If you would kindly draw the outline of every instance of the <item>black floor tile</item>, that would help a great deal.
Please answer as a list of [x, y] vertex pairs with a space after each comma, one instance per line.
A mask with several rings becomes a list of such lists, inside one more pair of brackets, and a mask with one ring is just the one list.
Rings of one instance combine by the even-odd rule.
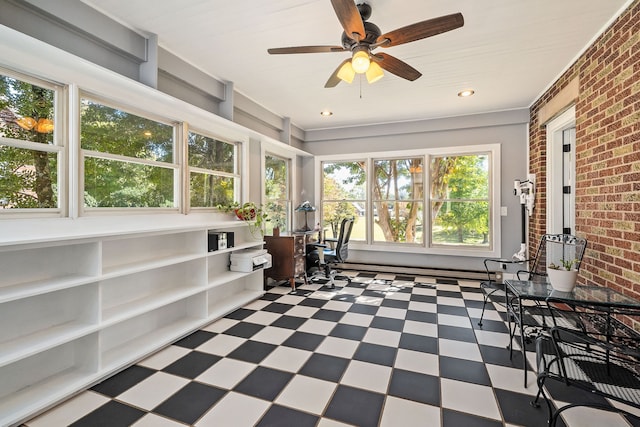
[[293, 306], [289, 304], [284, 304], [276, 302], [273, 302], [261, 309], [264, 311], [283, 314], [290, 310]]
[[401, 338], [399, 344], [399, 348], [421, 352], [434, 354], [438, 354], [438, 342], [436, 338], [406, 333], [402, 333]]
[[438, 304], [437, 308], [437, 312], [440, 314], [456, 315], [468, 318], [468, 313], [465, 307], [451, 306], [442, 304]]
[[442, 297], [448, 297], [453, 298], [460, 299], [463, 297], [462, 296], [461, 292], [457, 291], [437, 290], [437, 296]]
[[240, 308], [226, 315], [225, 318], [228, 318], [236, 320], [243, 320], [247, 317], [255, 313], [255, 311], [253, 310], [248, 309]]
[[238, 384], [234, 387], [234, 391], [263, 399], [269, 401], [273, 401], [281, 392], [293, 377], [293, 374], [269, 368], [259, 366], [253, 371]]
[[199, 330], [176, 342], [173, 344], [175, 345], [186, 348], [194, 349], [203, 344], [218, 334], [202, 330]]
[[225, 330], [223, 334], [235, 336], [243, 338], [250, 338], [264, 328], [266, 326], [247, 322], [240, 322]]
[[408, 309], [409, 303], [409, 301], [390, 299], [387, 298], [382, 301], [381, 306], [384, 307], [389, 307], [393, 308], [404, 309], [404, 310]]
[[366, 333], [367, 328], [353, 325], [341, 324], [337, 324], [328, 335], [335, 337], [342, 338], [359, 341], [363, 338]]
[[434, 376], [398, 369], [394, 369], [391, 377], [388, 394], [390, 395], [435, 406], [440, 406], [440, 379]]
[[504, 322], [500, 321], [489, 320], [485, 318], [482, 320], [482, 325], [478, 325], [478, 320], [472, 319], [471, 323], [474, 329], [493, 332], [508, 333], [508, 327]]
[[332, 382], [338, 382], [342, 377], [350, 361], [350, 360], [338, 357], [317, 353], [313, 353], [300, 370], [299, 373], [300, 374]]
[[441, 278], [436, 278], [436, 283], [438, 284], [442, 284], [457, 285], [458, 282], [457, 279]]
[[97, 392], [110, 397], [115, 397], [147, 378], [156, 372], [155, 370], [138, 365], [134, 365], [94, 386], [90, 389]]
[[271, 293], [268, 292], [266, 293], [260, 297], [260, 300], [273, 301], [277, 300], [278, 299], [282, 296], [281, 294]]
[[353, 357], [354, 360], [357, 360], [390, 367], [393, 366], [397, 352], [397, 348], [363, 342], [358, 347]]
[[156, 407], [153, 412], [182, 422], [188, 424], [192, 424], [197, 420], [225, 395], [227, 391], [215, 387], [195, 382], [191, 382]]
[[313, 319], [326, 320], [324, 321], [338, 322], [343, 317], [345, 313], [340, 311], [323, 309], [319, 309], [312, 317]]
[[440, 356], [439, 359], [440, 377], [462, 381], [475, 384], [491, 386], [491, 381], [484, 363], [473, 361], [448, 357], [444, 356]]
[[437, 313], [424, 312], [412, 310], [407, 310], [407, 313], [405, 319], [406, 320], [428, 323], [437, 324]]
[[349, 312], [362, 314], [375, 315], [377, 312], [379, 307], [377, 306], [372, 305], [355, 303], [356, 304], [352, 305], [349, 309]]
[[[504, 420], [507, 423], [518, 425], [547, 426], [548, 414], [547, 406], [544, 402], [537, 408], [530, 404], [534, 398], [533, 396], [500, 389], [494, 389]], [[563, 425], [559, 421], [558, 426]]]
[[332, 297], [332, 300], [350, 303], [355, 303], [357, 299], [357, 296], [350, 294], [339, 293]]
[[320, 335], [297, 331], [293, 333], [290, 337], [285, 340], [282, 345], [299, 349], [310, 351], [315, 351], [315, 350], [325, 338], [324, 336]]
[[401, 281], [412, 282], [415, 280], [415, 276], [403, 275], [396, 275], [395, 280], [397, 281]]
[[[442, 411], [442, 427], [460, 427], [464, 426], [483, 427], [503, 427], [503, 423], [499, 421], [476, 416], [471, 414], [454, 411], [449, 409], [443, 408]], [[530, 424], [523, 424], [529, 426], [533, 426]], [[543, 425], [539, 426], [543, 427]]]
[[125, 427], [130, 426], [146, 414], [146, 412], [124, 404], [112, 400], [86, 415], [70, 425], [74, 427]]
[[222, 359], [222, 357], [207, 353], [196, 351], [192, 351], [164, 368], [162, 371], [175, 375], [191, 379], [193, 379], [209, 368], [217, 362]]
[[302, 306], [307, 306], [320, 308], [324, 306], [327, 302], [327, 300], [311, 298], [307, 298], [305, 299], [298, 304]]
[[304, 323], [308, 320], [308, 319], [299, 317], [292, 316], [282, 315], [275, 321], [270, 325], [273, 326], [283, 328], [296, 330]]
[[384, 395], [339, 384], [325, 412], [325, 417], [345, 423], [357, 426], [376, 426], [379, 420], [384, 400]]
[[277, 346], [271, 344], [252, 341], [247, 341], [239, 346], [229, 354], [226, 356], [228, 357], [253, 363], [259, 363], [271, 353]]
[[459, 341], [474, 343], [476, 342], [475, 334], [472, 329], [468, 328], [458, 327], [446, 325], [438, 325], [438, 337], [441, 338]]
[[435, 304], [437, 303], [437, 296], [418, 294], [412, 294], [410, 298], [410, 301], [421, 302]]
[[404, 324], [404, 320], [400, 319], [390, 318], [378, 316], [373, 318], [373, 319], [369, 327], [399, 332], [403, 331]]
[[513, 367], [519, 369], [523, 369], [523, 361], [521, 351], [513, 351], [511, 359], [509, 356], [509, 350], [505, 347], [499, 347], [480, 345], [479, 346], [482, 358], [485, 363], [508, 367]]
[[319, 419], [316, 416], [289, 408], [273, 404], [267, 411], [256, 425], [256, 427], [289, 427], [293, 426], [298, 427], [312, 427], [316, 425]]

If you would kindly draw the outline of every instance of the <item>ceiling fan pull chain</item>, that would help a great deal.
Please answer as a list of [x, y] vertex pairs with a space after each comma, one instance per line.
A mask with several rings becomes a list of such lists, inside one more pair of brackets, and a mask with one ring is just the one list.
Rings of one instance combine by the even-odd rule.
[[360, 74], [359, 79], [359, 87], [360, 95], [360, 99], [362, 99], [362, 79], [363, 81], [362, 76], [364, 75]]

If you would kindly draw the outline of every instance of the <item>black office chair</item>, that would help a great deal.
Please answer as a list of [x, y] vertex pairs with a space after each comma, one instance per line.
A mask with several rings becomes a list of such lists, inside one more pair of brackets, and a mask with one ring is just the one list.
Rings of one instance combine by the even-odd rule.
[[550, 261], [557, 261], [561, 259], [568, 259], [576, 260], [575, 269], [579, 270], [586, 249], [587, 243], [586, 239], [568, 234], [544, 234], [541, 239], [534, 259], [524, 260], [485, 259], [484, 264], [487, 274], [488, 280], [481, 282], [480, 287], [484, 295], [483, 309], [478, 324], [481, 327], [486, 304], [490, 301], [500, 304], [504, 304], [504, 285], [498, 282], [494, 279], [494, 275], [490, 270], [489, 265], [502, 264], [519, 264], [529, 262], [529, 268], [525, 270], [517, 270], [516, 275], [519, 280], [546, 281], [547, 275], [547, 267]]
[[338, 275], [336, 271], [332, 269], [336, 264], [345, 262], [348, 256], [348, 245], [354, 221], [354, 218], [346, 218], [341, 221], [339, 236], [336, 238], [324, 238], [321, 242], [310, 244], [307, 253], [307, 271], [311, 281], [328, 280], [326, 287], [335, 288], [335, 279], [345, 280], [349, 283], [351, 280], [348, 276]]

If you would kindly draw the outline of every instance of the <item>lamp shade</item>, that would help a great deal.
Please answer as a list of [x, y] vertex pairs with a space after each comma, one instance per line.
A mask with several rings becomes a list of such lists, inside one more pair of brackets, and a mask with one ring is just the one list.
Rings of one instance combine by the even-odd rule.
[[381, 79], [384, 75], [382, 68], [375, 62], [371, 62], [369, 68], [366, 72], [366, 77], [369, 84], [373, 83]]
[[309, 201], [303, 201], [299, 206], [295, 208], [295, 211], [302, 212], [311, 212], [316, 211], [316, 208], [315, 207], [311, 205]]
[[351, 64], [353, 68], [356, 73], [365, 73], [369, 68], [370, 64], [369, 53], [365, 50], [358, 50], [353, 53]]
[[352, 66], [351, 61], [346, 61], [342, 66], [338, 72], [337, 77], [346, 82], [350, 84], [353, 80], [355, 76], [355, 72]]

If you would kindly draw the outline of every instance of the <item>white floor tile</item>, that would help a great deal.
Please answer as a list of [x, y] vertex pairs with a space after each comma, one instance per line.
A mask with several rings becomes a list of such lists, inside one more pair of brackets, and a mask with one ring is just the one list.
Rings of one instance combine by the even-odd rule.
[[261, 366], [269, 367], [285, 371], [294, 373], [299, 371], [309, 358], [313, 352], [283, 346], [277, 348], [272, 352], [261, 362]]
[[[487, 320], [498, 321], [502, 322], [503, 320], [498, 311], [492, 310], [485, 310], [483, 317], [483, 320]], [[482, 314], [482, 308], [467, 308], [467, 310], [469, 317], [473, 318], [473, 321], [477, 322]]]
[[117, 396], [118, 401], [119, 400], [147, 410], [153, 409], [176, 392], [189, 383], [188, 379], [169, 374], [162, 372], [157, 372]]
[[380, 306], [383, 300], [383, 298], [365, 296], [359, 295], [361, 296], [356, 297], [356, 302], [360, 304], [370, 305], [375, 306]]
[[297, 375], [288, 384], [275, 401], [278, 404], [318, 415], [323, 412], [333, 393], [338, 384], [326, 381], [301, 375]]
[[216, 363], [208, 369], [201, 373], [196, 379], [197, 381], [226, 389], [231, 389], [256, 368], [255, 364], [228, 358], [224, 358]]
[[[535, 382], [527, 381], [530, 383], [526, 389], [524, 386], [524, 373], [522, 369], [489, 364], [485, 364], [493, 387], [501, 389], [508, 390], [524, 394], [534, 395], [537, 393], [538, 389]], [[528, 371], [528, 379], [535, 379], [537, 375], [532, 371]]]
[[326, 303], [322, 308], [328, 310], [333, 310], [342, 312], [346, 312], [351, 308], [353, 304], [349, 302], [347, 302], [331, 300]]
[[326, 337], [316, 350], [316, 352], [333, 356], [351, 359], [359, 345], [359, 341], [352, 340], [334, 337]]
[[150, 413], [144, 416], [132, 425], [132, 427], [184, 427], [184, 424], [177, 422], [161, 416]]
[[465, 304], [463, 299], [459, 298], [448, 297], [438, 296], [437, 299], [437, 304], [446, 305], [450, 306], [465, 307]]
[[462, 292], [462, 295], [465, 300], [474, 301], [484, 301], [484, 296], [482, 293], [474, 292]]
[[505, 348], [505, 350], [509, 343], [509, 337], [508, 333], [494, 332], [490, 331], [486, 331], [475, 329], [475, 333], [478, 344], [483, 345]]
[[269, 325], [282, 316], [278, 313], [263, 311], [257, 311], [244, 319], [244, 321], [256, 324], [265, 325]]
[[325, 418], [322, 418], [319, 422], [316, 427], [354, 427], [351, 425], [343, 423], [333, 420]]
[[470, 328], [472, 327], [470, 320], [467, 316], [460, 316], [454, 315], [444, 314], [438, 313], [438, 324], [443, 325]]
[[255, 424], [262, 416], [270, 406], [270, 402], [247, 395], [231, 392], [226, 395], [208, 412], [195, 424], [198, 427], [242, 426], [250, 426]]
[[439, 358], [437, 354], [432, 354], [403, 349], [398, 349], [394, 365], [395, 368], [426, 374], [434, 376], [439, 376]]
[[[619, 414], [595, 409], [587, 407], [577, 407], [562, 412], [562, 417], [568, 427], [629, 427], [629, 423]], [[567, 403], [556, 402], [560, 407], [565, 405]]]
[[340, 319], [339, 323], [367, 327], [370, 325], [372, 321], [374, 316], [357, 313], [348, 312]]
[[284, 295], [279, 298], [278, 297], [277, 303], [285, 304], [296, 305], [303, 301], [306, 297], [295, 295]]
[[387, 307], [382, 306], [377, 310], [376, 316], [380, 317], [384, 317], [404, 320], [406, 316], [406, 310], [402, 309]]
[[403, 328], [403, 332], [408, 333], [425, 336], [438, 337], [438, 328], [437, 324], [431, 323], [418, 322], [414, 321], [406, 320]]
[[392, 347], [397, 347], [400, 341], [401, 333], [399, 332], [380, 329], [373, 328], [369, 328], [362, 340], [364, 342], [382, 345]]
[[28, 427], [40, 427], [63, 426], [71, 424], [94, 410], [107, 403], [110, 399], [98, 393], [90, 391], [86, 391], [70, 399], [33, 419], [28, 422]]
[[164, 368], [182, 357], [192, 350], [183, 347], [171, 345], [165, 348], [138, 363], [141, 365], [153, 369], [160, 370]]
[[500, 412], [491, 387], [484, 386], [443, 378], [441, 378], [441, 387], [442, 407], [464, 412], [470, 413], [489, 418], [500, 420], [501, 418]]
[[197, 350], [200, 351], [221, 356], [226, 356], [247, 340], [245, 339], [229, 335], [221, 334], [214, 337], [198, 347]]
[[392, 396], [388, 396], [386, 399], [380, 424], [380, 427], [412, 427], [410, 426], [423, 427], [428, 425], [435, 426], [440, 426], [440, 408], [403, 399]]
[[287, 317], [288, 316], [300, 317], [305, 318], [311, 318], [319, 309], [315, 307], [303, 306], [296, 306], [286, 312]]
[[387, 292], [386, 297], [388, 299], [402, 301], [409, 301], [411, 296], [411, 294], [406, 292], [391, 291]]
[[201, 329], [209, 332], [220, 333], [239, 323], [239, 320], [232, 319], [228, 318], [222, 318]]
[[440, 338], [438, 343], [439, 347], [439, 355], [468, 360], [472, 360], [482, 362], [481, 354], [477, 344]]
[[458, 285], [461, 286], [479, 289], [481, 281], [473, 280], [467, 280], [459, 279], [458, 281]]
[[437, 305], [434, 303], [430, 303], [414, 301], [410, 301], [408, 308], [410, 310], [411, 310], [430, 313], [437, 313]]
[[437, 284], [436, 286], [438, 291], [445, 291], [456, 292], [460, 292], [460, 288], [458, 285], [448, 284]]
[[268, 300], [257, 299], [252, 302], [251, 302], [244, 306], [244, 308], [252, 310], [260, 310], [273, 302]]
[[256, 341], [280, 345], [295, 332], [294, 330], [283, 328], [271, 326], [267, 326], [259, 331], [254, 335], [251, 338], [252, 341]]
[[335, 328], [336, 324], [335, 322], [328, 321], [316, 319], [309, 319], [299, 327], [296, 331], [304, 332], [321, 335], [327, 335]]
[[352, 360], [346, 370], [340, 382], [343, 384], [380, 393], [386, 393], [391, 372], [391, 368], [383, 366], [355, 360]]
[[431, 284], [435, 284], [436, 283], [436, 279], [432, 277], [424, 277], [416, 276], [414, 281], [417, 283]]

